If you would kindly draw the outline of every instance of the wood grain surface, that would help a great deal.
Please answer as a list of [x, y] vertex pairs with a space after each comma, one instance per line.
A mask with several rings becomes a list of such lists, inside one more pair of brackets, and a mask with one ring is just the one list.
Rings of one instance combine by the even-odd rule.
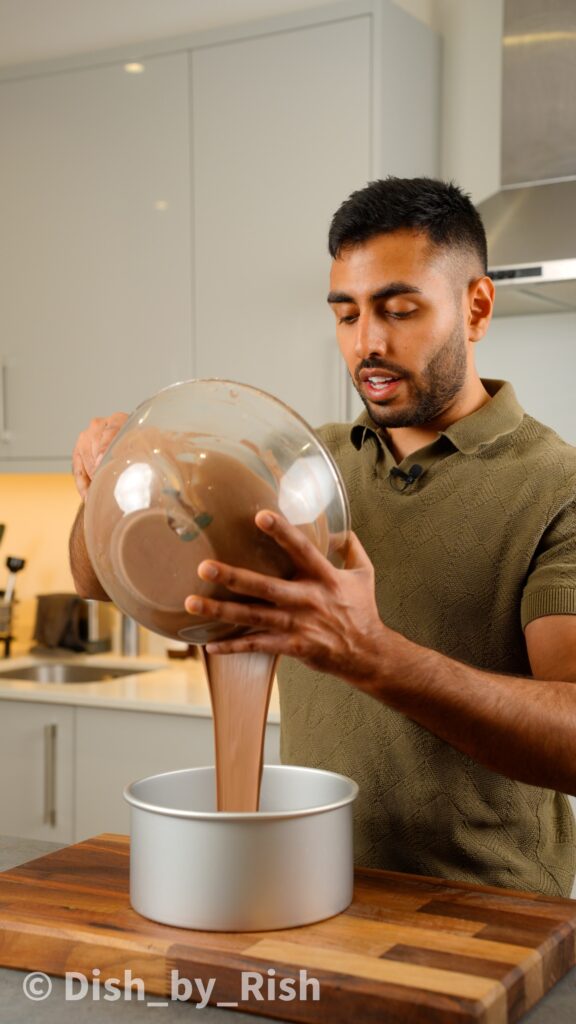
[[[200, 1001], [197, 979], [204, 985], [215, 978], [210, 1002], [284, 1020], [328, 1024], [356, 1021], [395, 1024], [467, 1024], [507, 1024], [518, 1020], [576, 963], [576, 901], [390, 872], [358, 870], [353, 903], [345, 913], [313, 925], [282, 931], [238, 934], [193, 931], [157, 924], [138, 915], [129, 905], [129, 838], [124, 836], [102, 835], [0, 873], [0, 966], [42, 971], [61, 976], [75, 970], [90, 979], [97, 968], [101, 986], [108, 979], [126, 980], [126, 971], [143, 980], [146, 996], [173, 996], [175, 979], [180, 980], [180, 995], [192, 981], [191, 1000]], [[242, 990], [250, 971], [259, 973], [264, 981], [259, 992]]]

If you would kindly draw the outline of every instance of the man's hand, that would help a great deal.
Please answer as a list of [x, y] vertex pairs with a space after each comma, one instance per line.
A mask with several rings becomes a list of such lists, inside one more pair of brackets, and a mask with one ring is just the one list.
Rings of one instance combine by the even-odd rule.
[[[85, 499], [94, 474], [103, 456], [128, 417], [127, 413], [116, 413], [106, 418], [96, 418], [91, 421], [87, 429], [79, 435], [73, 452], [72, 467], [77, 489], [83, 503]], [[84, 505], [82, 504], [74, 522], [69, 543], [70, 565], [76, 589], [80, 596], [102, 600], [109, 599], [95, 574], [88, 555], [84, 533]]]
[[127, 413], [116, 413], [106, 418], [96, 418], [91, 421], [87, 429], [80, 434], [77, 440], [72, 457], [72, 467], [77, 489], [81, 498], [85, 499], [89, 486], [100, 461], [116, 435], [124, 424], [128, 417]]
[[[301, 532], [278, 515], [261, 511], [256, 518], [257, 526], [287, 550], [297, 569], [294, 578], [285, 581], [212, 561], [203, 561], [197, 570], [201, 579], [222, 584], [232, 591], [255, 599], [245, 604], [189, 596], [184, 604], [189, 612], [249, 627], [255, 631], [238, 638], [207, 644], [207, 651], [217, 653], [260, 651], [293, 656], [314, 669], [337, 676], [402, 713], [481, 764], [514, 779], [568, 793], [576, 793], [576, 771], [573, 754], [576, 742], [576, 687], [573, 682], [553, 681], [554, 665], [542, 680], [499, 675], [475, 668], [418, 645], [386, 626], [379, 617], [374, 594], [374, 576], [371, 562], [355, 535], [351, 533], [344, 570], [335, 569]], [[541, 630], [535, 631], [535, 641], [546, 628], [547, 618]], [[576, 630], [575, 617], [569, 617], [572, 631]], [[544, 645], [540, 662], [546, 663]], [[571, 668], [568, 678], [576, 678]]]
[[297, 570], [293, 579], [283, 580], [213, 561], [202, 561], [197, 574], [204, 580], [221, 584], [231, 591], [254, 599], [253, 603], [239, 603], [213, 600], [191, 594], [184, 603], [188, 612], [249, 627], [255, 631], [240, 638], [208, 644], [209, 653], [229, 653], [261, 651], [295, 657], [313, 668], [339, 676], [361, 687], [363, 679], [372, 675], [382, 654], [383, 634], [389, 632], [380, 619], [375, 599], [373, 566], [356, 536], [351, 533], [347, 544], [345, 569], [336, 569], [299, 530], [277, 514], [261, 510], [255, 518], [256, 525], [279, 544], [290, 556]]

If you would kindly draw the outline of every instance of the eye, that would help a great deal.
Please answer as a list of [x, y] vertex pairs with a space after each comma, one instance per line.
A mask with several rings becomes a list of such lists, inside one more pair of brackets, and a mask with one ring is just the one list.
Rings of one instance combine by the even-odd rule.
[[406, 319], [413, 315], [415, 310], [406, 311], [402, 312], [398, 312], [387, 310], [386, 315], [392, 318], [397, 319]]
[[350, 324], [354, 322], [357, 318], [357, 314], [347, 314], [349, 315], [342, 316], [338, 318], [338, 324]]

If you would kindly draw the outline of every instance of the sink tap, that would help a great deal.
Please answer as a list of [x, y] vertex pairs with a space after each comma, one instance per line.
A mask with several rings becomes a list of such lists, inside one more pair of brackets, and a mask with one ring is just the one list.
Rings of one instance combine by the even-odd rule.
[[85, 649], [87, 653], [99, 653], [111, 650], [112, 642], [109, 633], [109, 606], [104, 602], [92, 599], [82, 599], [86, 608], [87, 620], [86, 624], [87, 634], [85, 642]]
[[138, 655], [140, 651], [140, 645], [139, 628], [137, 622], [126, 614], [121, 613], [120, 645], [121, 649], [121, 654], [125, 656], [131, 656]]

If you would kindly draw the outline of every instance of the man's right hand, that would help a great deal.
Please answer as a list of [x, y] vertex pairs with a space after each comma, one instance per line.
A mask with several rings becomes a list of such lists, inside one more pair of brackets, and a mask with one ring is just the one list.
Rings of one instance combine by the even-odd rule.
[[80, 496], [84, 500], [95, 472], [102, 458], [114, 438], [129, 417], [127, 413], [115, 413], [108, 417], [93, 419], [86, 430], [79, 435], [72, 455], [72, 465], [76, 486]]

